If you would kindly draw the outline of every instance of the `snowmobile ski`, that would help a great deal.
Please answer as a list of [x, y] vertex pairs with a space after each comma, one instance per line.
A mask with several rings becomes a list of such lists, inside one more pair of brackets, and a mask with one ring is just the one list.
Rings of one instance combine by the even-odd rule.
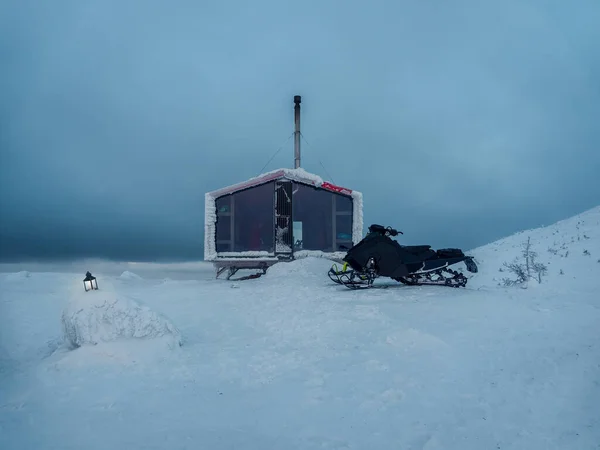
[[451, 287], [465, 287], [468, 280], [465, 275], [448, 267], [463, 261], [468, 271], [474, 273], [478, 271], [477, 265], [471, 256], [467, 256], [460, 249], [454, 248], [441, 249], [436, 251], [431, 249], [430, 245], [404, 246], [390, 238], [402, 233], [390, 227], [373, 224], [364, 239], [351, 248], [343, 259], [345, 263], [340, 271], [335, 263], [330, 269], [328, 275], [331, 280], [352, 289], [374, 288], [374, 281], [380, 277], [387, 277], [407, 285], [433, 285]]
[[338, 270], [336, 264], [334, 264], [328, 273], [329, 278], [336, 283], [343, 285], [352, 289], [359, 289], [372, 287], [373, 283], [377, 276], [372, 271], [368, 271], [360, 273], [353, 269], [348, 269], [347, 262], [343, 266], [342, 270]]

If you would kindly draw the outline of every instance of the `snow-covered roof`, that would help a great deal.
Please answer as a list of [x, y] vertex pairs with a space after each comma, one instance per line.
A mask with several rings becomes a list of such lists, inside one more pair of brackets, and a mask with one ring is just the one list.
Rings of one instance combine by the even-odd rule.
[[294, 169], [281, 168], [273, 171], [268, 172], [241, 182], [225, 187], [213, 191], [208, 193], [211, 197], [216, 198], [271, 181], [283, 178], [311, 185], [346, 195], [352, 195], [353, 190], [327, 182], [317, 175], [308, 172], [302, 168]]

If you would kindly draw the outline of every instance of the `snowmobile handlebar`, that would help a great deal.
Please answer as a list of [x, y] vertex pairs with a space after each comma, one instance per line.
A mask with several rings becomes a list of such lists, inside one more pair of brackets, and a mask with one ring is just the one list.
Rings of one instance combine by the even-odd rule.
[[368, 229], [370, 233], [378, 233], [385, 236], [396, 236], [399, 234], [403, 234], [403, 232], [397, 230], [390, 227], [391, 226], [385, 227], [381, 225], [376, 224], [372, 224]]

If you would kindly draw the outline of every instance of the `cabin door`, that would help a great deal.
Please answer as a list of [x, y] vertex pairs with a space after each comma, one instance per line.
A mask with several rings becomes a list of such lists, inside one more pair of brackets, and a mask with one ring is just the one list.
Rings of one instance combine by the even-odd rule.
[[275, 254], [283, 256], [292, 256], [293, 239], [292, 226], [292, 181], [276, 181], [275, 188]]

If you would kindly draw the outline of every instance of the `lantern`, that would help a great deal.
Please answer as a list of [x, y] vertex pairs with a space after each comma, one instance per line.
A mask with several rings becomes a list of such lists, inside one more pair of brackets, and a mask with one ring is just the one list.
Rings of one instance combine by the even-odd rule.
[[85, 291], [94, 290], [98, 290], [98, 287], [96, 277], [95, 277], [88, 271], [87, 273], [86, 271], [86, 276], [83, 281]]

